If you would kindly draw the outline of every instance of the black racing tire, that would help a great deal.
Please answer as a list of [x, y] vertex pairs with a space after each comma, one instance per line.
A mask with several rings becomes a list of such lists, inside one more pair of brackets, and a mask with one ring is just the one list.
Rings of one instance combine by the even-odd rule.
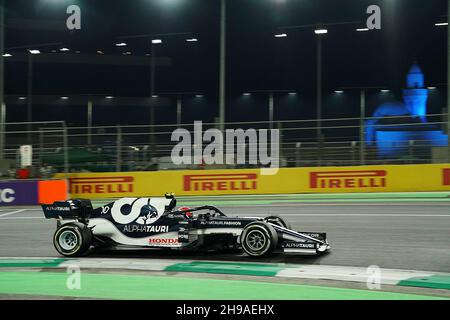
[[76, 257], [83, 256], [88, 250], [91, 247], [93, 240], [92, 230], [85, 225], [81, 223], [69, 223], [61, 226], [57, 229], [54, 235], [53, 239], [53, 243], [57, 251], [62, 255], [68, 257]]
[[278, 244], [278, 235], [274, 228], [268, 224], [263, 222], [253, 222], [245, 227], [241, 235], [240, 241], [242, 248], [246, 254], [252, 257], [262, 257], [266, 256], [270, 254], [274, 251]]
[[287, 229], [291, 229], [291, 224], [279, 216], [270, 216], [263, 219], [267, 222], [269, 222], [271, 223]]

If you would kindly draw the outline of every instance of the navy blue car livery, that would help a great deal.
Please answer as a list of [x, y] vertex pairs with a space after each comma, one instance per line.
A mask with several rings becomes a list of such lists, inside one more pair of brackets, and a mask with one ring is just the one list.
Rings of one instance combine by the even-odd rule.
[[153, 249], [164, 248], [179, 250], [217, 250], [234, 248], [240, 250], [253, 257], [265, 256], [274, 252], [305, 254], [320, 254], [330, 249], [325, 233], [313, 232], [300, 232], [292, 230], [287, 222], [279, 216], [263, 217], [229, 217], [216, 207], [208, 205], [192, 208], [176, 209], [177, 202], [172, 193], [165, 196], [160, 198], [123, 198], [95, 209], [89, 200], [77, 199], [42, 206], [46, 218], [58, 219], [58, 225], [53, 241], [58, 252], [65, 256], [79, 256], [91, 252], [97, 248], [120, 247], [137, 247]]

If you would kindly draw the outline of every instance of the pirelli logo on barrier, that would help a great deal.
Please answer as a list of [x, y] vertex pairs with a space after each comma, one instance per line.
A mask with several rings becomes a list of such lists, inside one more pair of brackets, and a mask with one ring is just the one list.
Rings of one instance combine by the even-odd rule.
[[120, 177], [98, 177], [76, 178], [69, 178], [70, 188], [70, 193], [79, 194], [121, 194], [130, 193], [134, 191], [134, 177], [130, 176], [124, 176]]
[[365, 171], [341, 171], [319, 172], [310, 172], [310, 188], [315, 189], [348, 189], [357, 188], [361, 189], [368, 188], [385, 188], [387, 185], [387, 170], [367, 170]]
[[240, 191], [257, 190], [258, 175], [251, 173], [244, 173], [240, 174], [210, 174], [188, 175], [183, 176], [183, 191], [199, 192], [206, 191]]
[[446, 186], [450, 186], [450, 168], [446, 168], [448, 169], [443, 169], [443, 185]]

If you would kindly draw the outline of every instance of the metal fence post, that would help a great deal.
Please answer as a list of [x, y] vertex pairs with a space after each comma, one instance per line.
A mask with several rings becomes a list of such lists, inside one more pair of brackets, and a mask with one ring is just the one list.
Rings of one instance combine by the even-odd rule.
[[42, 168], [43, 164], [43, 157], [44, 133], [42, 129], [43, 128], [39, 128], [39, 163]]
[[273, 124], [274, 118], [274, 94], [272, 91], [269, 95], [269, 129], [273, 129], [274, 128]]
[[70, 170], [69, 153], [68, 133], [68, 130], [66, 125], [64, 121], [63, 125], [63, 140], [64, 148], [63, 146], [64, 152], [64, 170], [66, 174], [69, 174]]
[[5, 140], [6, 130], [6, 123], [5, 125], [6, 119], [6, 105], [5, 103], [1, 103], [0, 118], [0, 159], [4, 159]]
[[316, 150], [317, 162], [317, 166], [320, 167], [322, 166], [322, 162], [325, 149], [325, 141], [323, 134], [319, 137], [319, 139], [316, 143]]
[[409, 142], [409, 146], [408, 151], [410, 152], [408, 152], [410, 159], [408, 160], [411, 165], [414, 161], [413, 162], [414, 154], [414, 146], [415, 142], [414, 140], [410, 140]]
[[366, 150], [365, 149], [365, 120], [366, 106], [365, 89], [361, 90], [361, 98], [360, 96], [361, 101], [360, 122], [360, 134], [359, 132], [360, 138], [360, 157], [359, 155], [360, 161], [360, 165], [365, 165]]
[[284, 154], [283, 145], [283, 124], [280, 122], [278, 122], [279, 138], [279, 144], [280, 148], [279, 153], [280, 160], [281, 160]]
[[182, 99], [180, 95], [177, 99], [177, 127], [180, 128], [182, 121]]
[[88, 102], [87, 111], [88, 133], [87, 142], [87, 143], [89, 147], [92, 145], [92, 121], [93, 107], [93, 103], [90, 99]]
[[122, 149], [122, 131], [121, 127], [118, 126], [117, 129], [117, 153], [116, 168], [116, 172], [121, 172], [121, 171], [122, 163], [121, 165], [122, 159], [122, 153], [121, 155]]
[[355, 165], [356, 163], [356, 157], [357, 143], [356, 141], [352, 141], [351, 144], [351, 152], [352, 160], [351, 158], [352, 165]]
[[153, 99], [152, 101], [152, 105], [150, 107], [150, 117], [149, 138], [150, 148], [152, 156], [153, 158], [155, 147], [155, 111], [153, 103]]
[[296, 145], [296, 167], [300, 167], [301, 161], [301, 147], [302, 143], [301, 142], [297, 142]]

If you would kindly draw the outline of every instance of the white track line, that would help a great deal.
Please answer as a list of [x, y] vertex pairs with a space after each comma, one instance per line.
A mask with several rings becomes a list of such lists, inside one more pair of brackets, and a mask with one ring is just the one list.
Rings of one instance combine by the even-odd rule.
[[[313, 202], [309, 203], [271, 203], [270, 206], [286, 206], [286, 207], [290, 206], [294, 207], [299, 206], [306, 206], [306, 207], [310, 206], [312, 207], [317, 206], [321, 206], [325, 207], [330, 206], [336, 207], [335, 206], [387, 206], [438, 206], [450, 206], [450, 202], [446, 203], [438, 202], [421, 202], [417, 203], [413, 202], [393, 203], [350, 203], [352, 202], [346, 203], [322, 203]], [[253, 205], [256, 206], [268, 206], [266, 205]], [[238, 206], [240, 205], [235, 205]]]
[[2, 220], [45, 220], [45, 217], [41, 216], [43, 217], [10, 217], [0, 218], [0, 222]]
[[[335, 266], [328, 265], [282, 264], [277, 264], [282, 269], [274, 276], [285, 278], [312, 279], [324, 280], [345, 281], [367, 283], [370, 278], [367, 267]], [[56, 267], [59, 268], [66, 268], [74, 265], [82, 269], [89, 269], [93, 270], [98, 269], [154, 271], [166, 271], [166, 267], [179, 263], [189, 264], [195, 260], [148, 259], [82, 258], [79, 259], [66, 259]], [[408, 270], [380, 268], [379, 271], [381, 285], [396, 285], [402, 280], [419, 277], [429, 277], [433, 275], [441, 275], [448, 276], [448, 274], [440, 272]], [[1, 257], [0, 262], [6, 263], [10, 260], [54, 260], [59, 258], [22, 258]], [[219, 265], [228, 264], [246, 264], [245, 262], [221, 261], [214, 261], [206, 260], [199, 263], [218, 263]], [[265, 265], [273, 265], [273, 263], [267, 263], [255, 262], [252, 264]]]
[[[290, 213], [285, 213], [284, 216], [314, 217], [314, 216], [321, 217], [333, 216], [336, 217], [403, 217], [407, 218], [412, 217], [420, 217], [424, 218], [435, 217], [443, 217], [448, 218], [450, 215], [428, 214], [423, 215], [415, 214], [318, 214], [312, 214]], [[0, 216], [0, 221], [3, 220], [45, 220], [45, 217], [36, 216], [30, 217], [4, 217]], [[13, 214], [18, 212], [13, 212], [8, 214]], [[266, 216], [271, 214], [267, 213]], [[229, 216], [232, 217], [232, 215]], [[265, 216], [260, 216], [263, 217]]]
[[26, 211], [28, 209], [22, 209], [18, 210], [10, 212], [3, 214], [0, 215], [0, 218], [3, 217], [19, 213]]
[[423, 215], [417, 214], [332, 214], [334, 213], [326, 214], [319, 214], [321, 213], [313, 214], [312, 214], [290, 213], [286, 213], [285, 216], [320, 216], [324, 217], [328, 216], [332, 216], [355, 217], [353, 216], [360, 217], [450, 217], [450, 214], [445, 215], [443, 214], [421, 214]]

